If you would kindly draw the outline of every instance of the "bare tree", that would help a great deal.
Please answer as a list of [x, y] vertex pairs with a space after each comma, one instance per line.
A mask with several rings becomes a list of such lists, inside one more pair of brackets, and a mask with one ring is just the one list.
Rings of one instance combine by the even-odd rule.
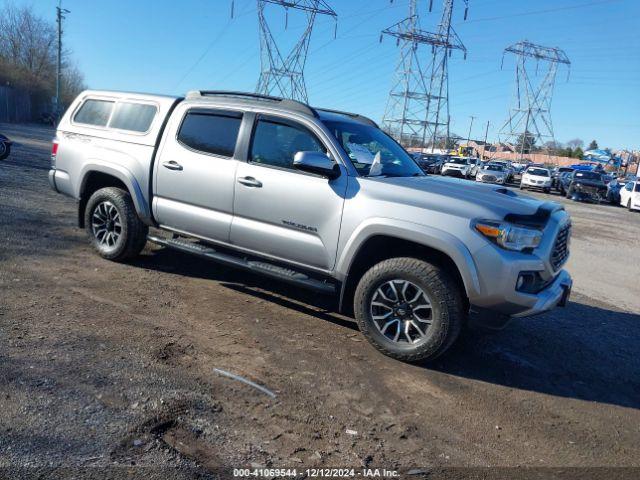
[[582, 148], [584, 145], [584, 141], [578, 138], [574, 138], [576, 139], [569, 140], [566, 145], [570, 147], [574, 150], [578, 148]]
[[[48, 103], [54, 95], [56, 71], [56, 30], [54, 24], [36, 15], [31, 6], [18, 7], [8, 2], [0, 11], [0, 82], [27, 91], [35, 102]], [[63, 52], [63, 61], [62, 97], [64, 103], [68, 103], [84, 86], [82, 74], [69, 60], [69, 52]]]

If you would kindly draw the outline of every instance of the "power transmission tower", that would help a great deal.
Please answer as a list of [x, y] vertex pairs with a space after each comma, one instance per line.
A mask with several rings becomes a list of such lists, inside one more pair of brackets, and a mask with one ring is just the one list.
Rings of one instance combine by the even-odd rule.
[[[384, 129], [401, 143], [408, 146], [416, 143], [424, 147], [429, 139], [432, 150], [438, 139], [445, 133], [447, 144], [449, 135], [448, 60], [453, 50], [462, 50], [466, 59], [467, 50], [451, 25], [454, 4], [454, 0], [444, 0], [442, 16], [436, 34], [421, 29], [418, 8], [418, 0], [409, 0], [409, 16], [404, 20], [382, 31], [381, 41], [384, 35], [395, 37], [400, 49], [400, 57], [396, 70], [394, 83], [389, 96], [382, 124]], [[418, 47], [422, 44], [431, 46], [430, 63], [426, 69], [422, 68]], [[465, 20], [468, 12], [468, 0], [463, 0], [465, 7]], [[429, 11], [434, 0], [430, 0]]]
[[61, 89], [62, 65], [62, 33], [63, 35], [62, 23], [66, 16], [70, 11], [61, 7], [61, 0], [56, 8], [57, 36], [57, 59], [56, 82], [56, 96], [55, 100], [56, 104], [55, 107], [56, 111], [55, 114], [56, 118], [59, 118], [61, 113], [61, 103], [60, 99]]
[[[525, 40], [512, 45], [506, 48], [503, 53], [503, 62], [505, 54], [510, 53], [517, 57], [516, 66], [516, 92], [515, 107], [511, 109], [509, 118], [500, 129], [499, 134], [506, 141], [518, 146], [520, 157], [536, 143], [546, 139], [555, 140], [551, 118], [550, 110], [556, 76], [559, 64], [564, 64], [570, 68], [571, 63], [563, 50], [534, 44]], [[535, 60], [535, 73], [532, 75], [528, 68]], [[542, 68], [542, 75], [538, 81], [533, 77], [538, 75], [540, 68]]]
[[[304, 76], [304, 71], [312, 32], [317, 15], [327, 15], [333, 17], [337, 21], [337, 13], [323, 0], [258, 0], [258, 13], [260, 32], [261, 72], [256, 92], [267, 95], [275, 95], [308, 103], [308, 98]], [[284, 7], [286, 16], [285, 29], [288, 23], [288, 9], [300, 10], [306, 14], [306, 27], [295, 45], [287, 55], [283, 55], [272, 33], [265, 15], [265, 7], [269, 4]]]

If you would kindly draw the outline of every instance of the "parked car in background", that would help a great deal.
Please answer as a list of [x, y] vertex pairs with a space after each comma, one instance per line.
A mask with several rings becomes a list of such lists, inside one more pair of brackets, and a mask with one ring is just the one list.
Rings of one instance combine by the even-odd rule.
[[508, 174], [507, 169], [503, 164], [497, 164], [490, 163], [485, 165], [481, 166], [475, 177], [477, 182], [489, 183], [504, 184], [507, 182], [507, 178]]
[[557, 189], [562, 196], [566, 196], [571, 180], [573, 173], [572, 171], [570, 172], [564, 172], [559, 175], [557, 182]]
[[607, 183], [607, 193], [606, 198], [608, 202], [615, 205], [619, 204], [621, 199], [620, 196], [620, 191], [624, 188], [627, 183], [622, 179], [615, 178]]
[[578, 201], [591, 201], [599, 203], [607, 198], [607, 186], [603, 180], [602, 174], [594, 171], [576, 170], [571, 177], [571, 181], [567, 190], [566, 197]]
[[468, 162], [468, 158], [464, 157], [449, 157], [445, 162], [442, 167], [441, 174], [445, 176], [455, 176], [463, 178], [468, 178], [471, 174], [473, 166]]
[[505, 174], [505, 183], [511, 182], [515, 174], [515, 170], [512, 164], [509, 160], [495, 159], [495, 160], [488, 161], [486, 165], [492, 164], [502, 166]]
[[427, 154], [419, 153], [413, 157], [425, 173], [436, 174], [440, 174], [445, 158], [443, 155], [433, 154]]
[[4, 160], [5, 159], [9, 156], [11, 149], [12, 142], [5, 136], [1, 134], [0, 135], [0, 160]]
[[640, 181], [638, 180], [627, 182], [627, 184], [620, 191], [620, 205], [627, 207], [631, 211], [636, 210], [640, 210]]
[[471, 167], [469, 171], [469, 177], [474, 177], [477, 173], [481, 167], [483, 163], [479, 158], [468, 158], [468, 162]]
[[552, 170], [551, 179], [551, 185], [553, 189], [559, 190], [559, 178], [562, 173], [573, 172], [573, 168], [569, 167], [557, 167]]
[[512, 162], [512, 168], [514, 169], [514, 173], [519, 175], [520, 174], [527, 168], [529, 164], [525, 162]]
[[522, 176], [520, 187], [521, 190], [534, 188], [543, 190], [546, 193], [550, 193], [551, 187], [551, 174], [548, 168], [534, 167], [529, 166], [525, 171]]

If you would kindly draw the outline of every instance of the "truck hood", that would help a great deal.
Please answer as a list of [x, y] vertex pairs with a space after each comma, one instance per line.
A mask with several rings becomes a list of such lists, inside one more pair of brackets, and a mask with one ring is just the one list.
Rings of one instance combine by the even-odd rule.
[[507, 215], [518, 217], [536, 216], [543, 206], [550, 211], [563, 208], [559, 205], [549, 202], [545, 203], [530, 197], [523, 196], [505, 187], [437, 176], [423, 176], [425, 177], [368, 178], [362, 179], [361, 185], [366, 194], [373, 199], [383, 201], [388, 204], [397, 204], [397, 218], [403, 218], [403, 205], [421, 208], [431, 211], [437, 211], [470, 219], [477, 218], [503, 220]]

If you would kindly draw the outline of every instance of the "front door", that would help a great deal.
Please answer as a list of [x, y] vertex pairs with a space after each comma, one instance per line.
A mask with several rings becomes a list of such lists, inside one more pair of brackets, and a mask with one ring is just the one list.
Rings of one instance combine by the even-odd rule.
[[231, 229], [231, 244], [279, 259], [325, 270], [331, 270], [335, 261], [343, 207], [348, 178], [343, 167], [341, 176], [333, 180], [293, 169], [293, 158], [298, 151], [320, 151], [327, 152], [327, 148], [310, 127], [277, 117], [257, 116], [247, 162], [239, 162], [236, 177], [236, 190], [234, 204], [234, 217]]
[[153, 202], [155, 218], [161, 226], [209, 239], [228, 243], [233, 209], [233, 200], [236, 168], [239, 163], [233, 158], [243, 115], [237, 112], [185, 107], [182, 113], [178, 111], [173, 115], [182, 119], [169, 127], [165, 136], [167, 140], [156, 162], [155, 194]]

